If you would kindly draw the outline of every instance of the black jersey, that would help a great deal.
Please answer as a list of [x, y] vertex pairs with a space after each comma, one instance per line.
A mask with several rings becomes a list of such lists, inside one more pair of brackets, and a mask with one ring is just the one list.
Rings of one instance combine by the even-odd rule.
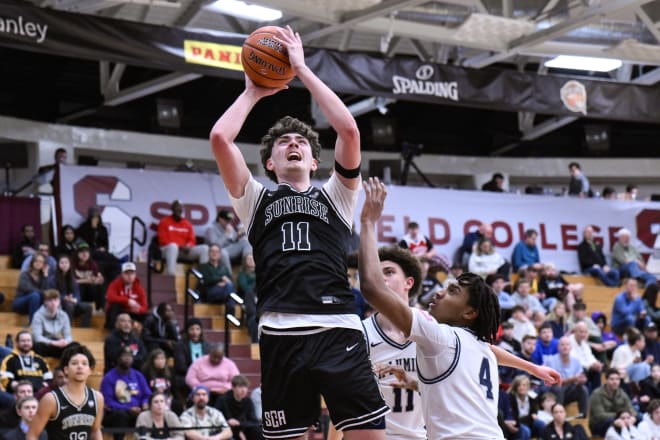
[[305, 314], [339, 314], [356, 313], [347, 277], [346, 244], [351, 236], [351, 223], [342, 217], [326, 190], [313, 187], [304, 192], [298, 192], [287, 184], [282, 184], [274, 191], [263, 188], [259, 195], [256, 208], [251, 219], [248, 237], [253, 247], [253, 253], [256, 265], [256, 282], [258, 298], [257, 313], [274, 312]]
[[73, 404], [61, 387], [50, 392], [54, 395], [57, 407], [56, 416], [48, 421], [46, 428], [49, 440], [87, 440], [91, 433], [91, 430], [97, 415], [97, 405], [96, 396], [94, 390], [86, 386], [85, 389], [85, 398], [81, 405], [77, 406]]

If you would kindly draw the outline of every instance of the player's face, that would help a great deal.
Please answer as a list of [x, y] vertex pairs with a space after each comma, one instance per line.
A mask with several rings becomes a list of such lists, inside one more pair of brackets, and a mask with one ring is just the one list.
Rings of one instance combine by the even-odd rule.
[[282, 135], [275, 140], [271, 153], [271, 156], [266, 163], [266, 169], [274, 172], [277, 176], [302, 173], [308, 177], [310, 170], [315, 171], [318, 166], [317, 162], [313, 157], [311, 147], [308, 140], [299, 133], [291, 132]]
[[476, 312], [472, 307], [468, 305], [469, 297], [468, 291], [457, 283], [451, 283], [448, 288], [438, 293], [429, 305], [429, 312], [438, 322], [451, 325], [468, 326], [476, 318]]
[[90, 369], [88, 358], [81, 354], [77, 354], [70, 358], [68, 365], [64, 367], [65, 373], [69, 381], [78, 382], [85, 382], [89, 376], [91, 372], [91, 367]]
[[23, 404], [18, 412], [21, 418], [28, 423], [31, 422], [37, 411], [38, 407], [38, 402], [35, 400], [31, 400], [23, 403]]
[[381, 268], [385, 284], [400, 297], [405, 301], [408, 302], [408, 292], [413, 285], [413, 281], [412, 277], [406, 277], [403, 271], [399, 265], [391, 261], [380, 261]]

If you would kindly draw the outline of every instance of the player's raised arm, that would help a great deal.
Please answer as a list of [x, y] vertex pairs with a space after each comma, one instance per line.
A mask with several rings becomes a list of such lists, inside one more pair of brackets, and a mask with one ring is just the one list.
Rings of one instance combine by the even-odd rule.
[[39, 402], [37, 413], [36, 413], [29, 426], [28, 432], [26, 434], [26, 440], [38, 440], [39, 436], [44, 430], [50, 418], [55, 417], [57, 408], [53, 393], [46, 393]]
[[322, 81], [313, 73], [305, 63], [303, 46], [300, 35], [287, 26], [276, 35], [282, 43], [287, 47], [290, 63], [295, 73], [309, 91], [318, 104], [323, 114], [338, 135], [335, 147], [335, 159], [338, 165], [348, 172], [338, 172], [337, 175], [347, 188], [357, 189], [360, 183], [358, 167], [361, 163], [359, 130], [355, 119], [339, 97]]
[[237, 198], [242, 197], [245, 186], [250, 178], [250, 172], [240, 150], [234, 142], [254, 105], [262, 98], [273, 94], [285, 88], [267, 88], [256, 86], [246, 75], [245, 80], [246, 88], [218, 120], [213, 127], [210, 134], [210, 141], [219, 171], [226, 187], [232, 197]]
[[561, 377], [559, 373], [550, 367], [536, 365], [518, 357], [497, 346], [489, 345], [496, 357], [499, 365], [510, 367], [522, 370], [543, 380], [546, 385], [550, 385], [559, 384], [561, 381]]
[[361, 221], [359, 259], [360, 290], [365, 299], [378, 311], [384, 315], [408, 337], [410, 333], [412, 324], [412, 312], [408, 304], [404, 301], [385, 284], [379, 258], [377, 241], [375, 235], [375, 225], [381, 215], [386, 194], [386, 186], [376, 178], [369, 178], [363, 185], [365, 192], [365, 199], [361, 214]]

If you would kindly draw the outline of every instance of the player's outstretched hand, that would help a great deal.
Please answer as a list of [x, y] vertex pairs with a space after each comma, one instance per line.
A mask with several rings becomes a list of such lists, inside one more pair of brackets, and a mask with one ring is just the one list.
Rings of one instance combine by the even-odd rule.
[[257, 100], [262, 98], [268, 96], [272, 95], [282, 90], [288, 89], [288, 85], [284, 85], [280, 87], [272, 88], [264, 87], [256, 85], [246, 74], [245, 77], [245, 88], [246, 92], [254, 96]]
[[561, 377], [559, 373], [555, 370], [549, 367], [543, 366], [538, 366], [534, 375], [543, 380], [545, 385], [549, 386], [554, 385], [559, 385], [561, 382]]
[[418, 381], [404, 370], [403, 367], [397, 365], [383, 364], [377, 364], [375, 370], [375, 372], [380, 376], [391, 374], [396, 378], [397, 382], [393, 382], [388, 384], [395, 388], [400, 388], [409, 389], [414, 391], [418, 391]]
[[280, 28], [274, 37], [278, 41], [286, 47], [288, 54], [290, 64], [294, 72], [298, 75], [298, 70], [305, 66], [304, 51], [302, 40], [298, 32], [294, 32], [291, 27], [287, 25], [286, 28]]
[[365, 199], [361, 214], [361, 222], [365, 223], [375, 224], [382, 214], [384, 203], [387, 193], [386, 186], [376, 178], [371, 177], [362, 183], [365, 191]]

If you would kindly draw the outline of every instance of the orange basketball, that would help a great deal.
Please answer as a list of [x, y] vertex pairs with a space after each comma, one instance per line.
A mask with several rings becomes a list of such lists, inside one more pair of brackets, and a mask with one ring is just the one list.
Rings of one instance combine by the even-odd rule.
[[244, 70], [249, 78], [256, 84], [263, 87], [274, 88], [280, 87], [287, 84], [293, 79], [294, 75], [290, 65], [287, 50], [283, 45], [273, 38], [279, 28], [275, 26], [268, 26], [257, 29], [249, 35], [242, 47], [242, 54], [241, 59]]

